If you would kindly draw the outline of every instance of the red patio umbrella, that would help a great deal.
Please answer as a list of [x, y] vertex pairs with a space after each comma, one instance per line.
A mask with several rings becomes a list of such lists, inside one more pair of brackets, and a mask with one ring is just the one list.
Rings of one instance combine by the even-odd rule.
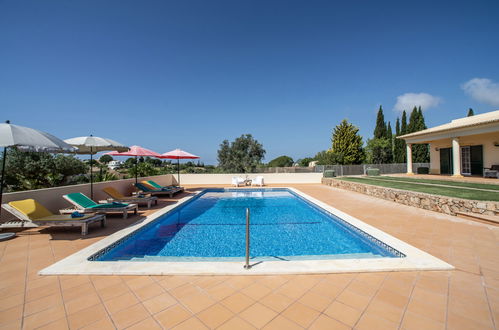
[[169, 152], [162, 154], [160, 158], [173, 159], [177, 159], [177, 164], [178, 180], [178, 184], [180, 187], [180, 179], [179, 160], [182, 159], [197, 159], [201, 157], [189, 153], [180, 149], [176, 149]]
[[137, 184], [137, 172], [138, 174], [137, 167], [137, 157], [142, 156], [140, 157], [145, 157], [149, 156], [150, 157], [162, 158], [164, 157], [160, 154], [151, 150], [138, 146], [131, 146], [129, 151], [123, 152], [110, 152], [106, 153], [107, 155], [116, 156], [131, 156], [135, 157], [135, 179]]

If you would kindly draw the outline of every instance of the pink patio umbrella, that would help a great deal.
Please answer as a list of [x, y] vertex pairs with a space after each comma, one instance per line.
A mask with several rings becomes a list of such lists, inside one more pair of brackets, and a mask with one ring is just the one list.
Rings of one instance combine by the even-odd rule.
[[131, 146], [129, 151], [123, 152], [110, 152], [106, 153], [107, 155], [116, 156], [131, 156], [135, 157], [135, 180], [137, 184], [137, 172], [138, 174], [137, 167], [137, 157], [145, 157], [149, 156], [150, 157], [162, 158], [164, 157], [160, 154], [151, 150], [138, 146]]
[[178, 180], [178, 184], [180, 187], [180, 179], [179, 160], [182, 159], [197, 159], [201, 157], [189, 153], [180, 149], [176, 149], [169, 152], [165, 153], [161, 155], [161, 158], [172, 159], [177, 159], [177, 164]]

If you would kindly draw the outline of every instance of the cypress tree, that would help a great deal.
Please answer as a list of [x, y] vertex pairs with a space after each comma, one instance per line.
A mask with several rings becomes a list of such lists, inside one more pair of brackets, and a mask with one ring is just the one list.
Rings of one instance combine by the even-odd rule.
[[400, 134], [403, 135], [408, 133], [407, 128], [407, 117], [405, 109], [402, 114], [401, 125]]
[[417, 107], [414, 107], [410, 115], [409, 122], [407, 128], [407, 133], [412, 133], [418, 131], [419, 121], [419, 113]]
[[472, 108], [469, 108], [467, 115], [467, 117], [474, 116], [474, 112]]
[[393, 133], [391, 128], [391, 124], [392, 123], [388, 122], [386, 132], [386, 139], [388, 140], [389, 144], [389, 152], [387, 162], [389, 163], [393, 163], [394, 153], [393, 137]]
[[386, 137], [386, 130], [387, 132], [386, 124], [384, 120], [384, 116], [382, 106], [380, 106], [377, 115], [376, 126], [374, 130], [374, 138], [382, 138]]
[[[408, 126], [408, 132], [406, 133], [411, 133], [426, 129], [424, 117], [421, 107], [414, 107], [412, 112], [410, 118]], [[416, 163], [420, 163], [429, 162], [429, 144], [415, 144], [412, 149], [413, 161]]]
[[401, 139], [397, 139], [396, 137], [401, 135], [400, 122], [399, 118], [397, 118], [396, 122], [395, 137], [393, 140], [394, 150], [393, 155], [394, 153], [394, 163], [403, 163], [404, 161], [403, 155], [404, 151], [403, 146], [404, 148], [404, 141]]

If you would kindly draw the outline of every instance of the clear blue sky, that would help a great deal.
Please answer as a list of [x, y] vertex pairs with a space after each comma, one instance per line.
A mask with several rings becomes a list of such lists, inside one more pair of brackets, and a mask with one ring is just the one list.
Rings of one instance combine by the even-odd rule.
[[331, 129], [345, 117], [358, 126], [365, 140], [372, 136], [377, 108], [381, 103], [393, 127], [399, 109], [414, 101], [426, 104], [425, 115], [428, 127], [465, 115], [469, 107], [480, 113], [499, 109], [499, 1], [269, 1], [124, 1], [87, 0], [73, 1], [14, 1], [0, 1], [0, 119], [46, 131], [62, 138], [93, 134], [114, 139], [129, 145], [137, 144], [162, 153], [178, 147], [199, 155], [206, 164], [215, 164], [218, 145], [225, 139], [232, 140], [244, 133], [251, 133], [267, 150], [266, 162], [284, 153], [295, 159], [311, 155], [330, 147]]

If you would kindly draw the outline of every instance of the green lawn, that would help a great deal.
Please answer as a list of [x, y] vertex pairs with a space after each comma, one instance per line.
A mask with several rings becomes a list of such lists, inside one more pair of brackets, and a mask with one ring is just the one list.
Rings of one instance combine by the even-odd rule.
[[[339, 180], [348, 181], [385, 187], [411, 191], [458, 198], [474, 200], [489, 201], [499, 201], [499, 192], [490, 192], [467, 189], [463, 186], [447, 187], [436, 186], [420, 184], [416, 184], [408, 182], [396, 182], [392, 180], [386, 180], [376, 179], [369, 177], [343, 177], [337, 179]], [[414, 179], [414, 181], [419, 182], [419, 179]], [[440, 181], [438, 180], [427, 180], [430, 181]], [[465, 183], [463, 184], [467, 185], [469, 184]]]
[[[446, 180], [423, 179], [417, 178], [398, 177], [382, 176], [376, 177], [369, 177], [373, 179], [384, 180], [388, 180], [409, 182], [423, 183], [440, 184], [450, 186], [469, 188], [486, 189], [491, 190], [495, 190], [499, 191], [499, 184], [472, 183], [465, 182], [461, 182]], [[494, 178], [490, 180], [495, 180]]]

